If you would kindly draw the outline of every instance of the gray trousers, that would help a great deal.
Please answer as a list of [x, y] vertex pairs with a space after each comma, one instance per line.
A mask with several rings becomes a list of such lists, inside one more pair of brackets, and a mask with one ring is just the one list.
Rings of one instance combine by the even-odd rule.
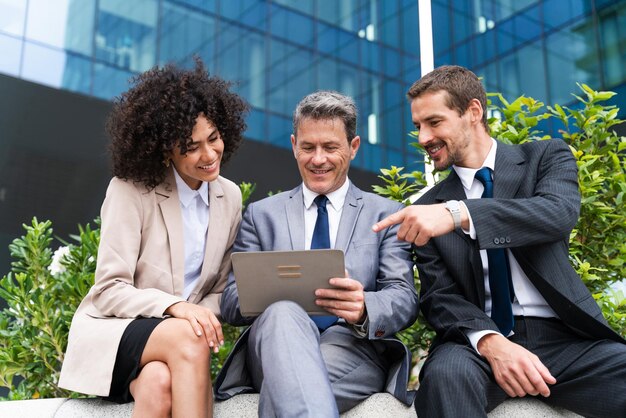
[[272, 305], [256, 319], [250, 329], [246, 362], [255, 388], [260, 394], [259, 417], [338, 417], [339, 413], [351, 408], [374, 393], [383, 391], [387, 376], [387, 366], [383, 356], [378, 353], [375, 344], [368, 340], [356, 337], [347, 327], [340, 325], [331, 326], [321, 334], [313, 322], [300, 306], [292, 302], [282, 301]]
[[[600, 341], [585, 339], [575, 334], [558, 319], [527, 318], [515, 320], [514, 333], [510, 340], [524, 347], [538, 356], [558, 382], [550, 387], [551, 395], [544, 399], [540, 394], [537, 398], [553, 406], [558, 406], [588, 417], [626, 418], [626, 344], [605, 340]], [[453, 343], [445, 343], [435, 348], [425, 363], [420, 386], [415, 403], [418, 416], [422, 418], [437, 417], [483, 417], [508, 397], [495, 381], [489, 363], [470, 346]]]

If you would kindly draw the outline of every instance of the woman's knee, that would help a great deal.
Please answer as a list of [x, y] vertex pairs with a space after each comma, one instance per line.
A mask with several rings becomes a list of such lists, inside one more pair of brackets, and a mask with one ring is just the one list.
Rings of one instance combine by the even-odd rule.
[[[149, 405], [152, 410], [168, 413], [171, 409], [172, 389], [171, 376], [169, 368], [165, 363], [158, 361], [154, 361], [146, 364], [141, 370], [136, 379], [131, 382], [130, 388], [132, 396], [138, 404]], [[164, 413], [159, 413], [154, 416], [162, 416]]]

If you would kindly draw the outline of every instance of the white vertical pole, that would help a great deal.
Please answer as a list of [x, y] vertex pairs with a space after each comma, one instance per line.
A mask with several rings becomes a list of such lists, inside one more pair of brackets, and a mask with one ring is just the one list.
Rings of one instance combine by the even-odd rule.
[[[432, 24], [431, 0], [419, 0], [418, 3], [419, 25], [420, 47], [421, 77], [434, 70], [434, 58], [433, 47]], [[428, 187], [434, 185], [436, 180], [433, 174], [434, 166], [427, 154], [425, 154], [425, 173]]]

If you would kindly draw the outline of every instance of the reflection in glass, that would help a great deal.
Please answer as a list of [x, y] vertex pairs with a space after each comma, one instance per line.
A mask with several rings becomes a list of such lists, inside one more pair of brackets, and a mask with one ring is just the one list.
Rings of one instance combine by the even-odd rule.
[[61, 88], [66, 59], [66, 53], [62, 50], [50, 48], [28, 42], [26, 42], [24, 48], [22, 78], [57, 88]]
[[26, 1], [4, 0], [0, 0], [0, 31], [17, 36], [21, 36], [23, 35], [26, 10]]
[[0, 34], [0, 51], [2, 51], [2, 59], [0, 59], [0, 73], [16, 76], [19, 76], [22, 41], [19, 40], [13, 37]]

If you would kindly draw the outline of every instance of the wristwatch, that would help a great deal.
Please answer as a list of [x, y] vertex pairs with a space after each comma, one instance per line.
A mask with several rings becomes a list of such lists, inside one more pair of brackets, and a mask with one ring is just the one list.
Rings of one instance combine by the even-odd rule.
[[461, 228], [461, 209], [459, 201], [455, 200], [450, 200], [445, 202], [445, 207], [450, 213], [453, 219], [454, 223], [454, 229], [458, 229]]

